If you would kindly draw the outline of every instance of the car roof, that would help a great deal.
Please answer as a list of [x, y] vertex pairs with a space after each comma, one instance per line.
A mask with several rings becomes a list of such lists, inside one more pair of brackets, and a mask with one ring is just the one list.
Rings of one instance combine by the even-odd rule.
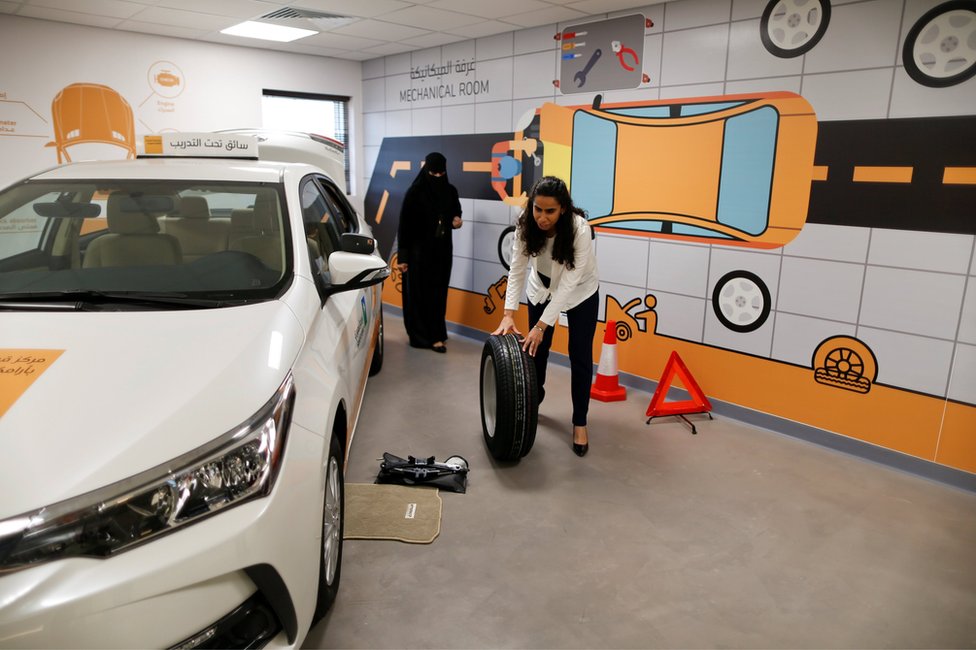
[[31, 176], [29, 180], [79, 180], [96, 178], [103, 179], [172, 180], [233, 181], [273, 183], [280, 182], [286, 169], [293, 169], [300, 175], [322, 171], [310, 165], [272, 161], [225, 158], [142, 158], [133, 160], [99, 161], [73, 163], [53, 168]]

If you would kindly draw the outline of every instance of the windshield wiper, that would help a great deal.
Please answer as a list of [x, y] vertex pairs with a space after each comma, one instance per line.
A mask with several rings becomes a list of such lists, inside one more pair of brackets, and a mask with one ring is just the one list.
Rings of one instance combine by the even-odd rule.
[[232, 304], [228, 301], [194, 297], [184, 293], [172, 292], [118, 291], [89, 290], [71, 290], [67, 291], [36, 292], [32, 293], [10, 293], [0, 294], [0, 309], [53, 309], [84, 310], [93, 305], [117, 304], [166, 306], [186, 309], [219, 307]]

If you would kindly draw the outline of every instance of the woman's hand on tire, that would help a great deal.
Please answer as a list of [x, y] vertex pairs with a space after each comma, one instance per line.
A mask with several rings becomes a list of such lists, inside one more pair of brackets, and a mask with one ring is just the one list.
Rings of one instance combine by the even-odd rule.
[[509, 333], [513, 333], [519, 336], [522, 336], [521, 332], [515, 327], [514, 319], [510, 316], [506, 315], [502, 319], [498, 327], [491, 335], [504, 335]]

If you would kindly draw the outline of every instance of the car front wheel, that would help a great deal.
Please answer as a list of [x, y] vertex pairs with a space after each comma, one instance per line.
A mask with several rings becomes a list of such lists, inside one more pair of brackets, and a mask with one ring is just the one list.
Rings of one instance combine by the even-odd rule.
[[334, 434], [331, 439], [326, 474], [326, 481], [323, 507], [322, 530], [318, 595], [314, 621], [318, 621], [328, 612], [335, 600], [339, 588], [343, 543], [344, 521], [344, 483], [341, 448], [337, 438]]

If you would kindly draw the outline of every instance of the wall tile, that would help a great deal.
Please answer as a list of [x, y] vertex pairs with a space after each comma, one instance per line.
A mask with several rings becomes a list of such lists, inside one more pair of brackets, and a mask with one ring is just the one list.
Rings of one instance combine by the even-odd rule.
[[949, 342], [894, 332], [862, 327], [858, 330], [857, 338], [864, 342], [873, 352], [878, 362], [878, 371], [877, 382], [939, 396], [945, 395], [953, 344]]
[[860, 319], [861, 325], [948, 339], [954, 339], [962, 307], [964, 277], [937, 273], [868, 266]]
[[958, 340], [964, 342], [971, 344], [976, 345], [976, 282], [971, 277], [966, 284], [965, 295], [961, 319], [960, 320]]
[[894, 65], [895, 61], [903, 0], [871, 0], [832, 8], [830, 21], [827, 29], [819, 43], [804, 55], [804, 72], [809, 73], [844, 71]]
[[767, 78], [726, 82], [725, 87], [725, 94], [755, 93], [760, 92], [765, 93], [779, 91], [787, 91], [799, 94], [801, 86], [801, 76], [789, 76], [785, 77]]
[[974, 239], [973, 235], [966, 235], [881, 229], [873, 229], [868, 260], [870, 264], [915, 269], [965, 274], [970, 263]]
[[656, 241], [651, 240], [649, 250], [646, 284], [649, 291], [659, 291], [703, 298], [707, 289], [710, 249], [706, 246], [698, 246]]
[[385, 78], [364, 80], [362, 84], [363, 92], [363, 113], [382, 111], [386, 110]]
[[532, 28], [520, 30], [514, 33], [514, 54], [518, 55], [521, 54], [541, 52], [554, 50], [556, 42], [553, 37], [559, 30], [556, 25], [551, 24]]
[[410, 110], [398, 110], [394, 111], [387, 111], [386, 116], [387, 120], [386, 125], [388, 135], [407, 136], [412, 135], [412, 122]]
[[720, 82], [712, 84], [693, 84], [662, 87], [660, 90], [660, 99], [677, 99], [720, 96], [725, 94], [725, 84]]
[[363, 156], [365, 183], [362, 187], [367, 187], [372, 174], [379, 151], [379, 146], [364, 146], [363, 151]]
[[945, 88], [933, 88], [921, 85], [909, 77], [904, 68], [900, 66], [895, 70], [894, 84], [891, 101], [890, 118], [968, 115], [973, 115], [973, 106], [976, 106], [976, 76], [958, 85]]
[[490, 102], [477, 103], [475, 106], [475, 126], [476, 132], [481, 133], [511, 132], [513, 128], [511, 114], [511, 101], [503, 101], [501, 102]]
[[473, 199], [461, 199], [463, 220], [462, 227], [453, 231], [452, 236], [452, 244], [455, 257], [461, 257], [474, 258], [474, 243], [475, 239], [474, 224], [470, 219], [470, 216], [473, 212]]
[[549, 96], [530, 99], [516, 100], [512, 102], [512, 120], [513, 130], [526, 128], [535, 117], [535, 113], [544, 103], [553, 101], [553, 97]]
[[949, 385], [948, 398], [976, 405], [976, 345], [958, 344], [955, 351]]
[[861, 263], [866, 263], [871, 230], [864, 228], [807, 223], [793, 241], [785, 246], [783, 250], [784, 255]]
[[719, 322], [710, 303], [708, 303], [705, 312], [705, 328], [704, 343], [709, 345], [763, 357], [768, 357], [771, 353], [771, 342], [776, 313], [772, 314], [764, 325], [755, 331], [746, 333], [740, 333], [729, 330]]
[[649, 87], [659, 87], [661, 84], [663, 51], [663, 34], [650, 32], [645, 34], [642, 68], [644, 73], [649, 76]]
[[[488, 289], [501, 278], [507, 274], [504, 268], [496, 258], [494, 262], [487, 262], [476, 260], [472, 260], [473, 272], [473, 280], [470, 290], [480, 293], [486, 293]], [[496, 313], [499, 322], [501, 320], [503, 304], [499, 304]], [[521, 304], [526, 302], [524, 289], [520, 298]]]
[[643, 288], [648, 261], [648, 241], [643, 238], [636, 238], [599, 235], [600, 245], [596, 255], [601, 278], [614, 283]]
[[472, 257], [481, 261], [498, 263], [500, 267], [501, 263], [498, 254], [498, 243], [505, 225], [478, 221], [473, 221], [466, 224], [471, 227], [472, 237], [473, 242], [472, 249]]
[[784, 256], [779, 284], [778, 310], [808, 316], [840, 321], [856, 324], [864, 274], [864, 265]]
[[688, 341], [701, 342], [703, 332], [705, 313], [709, 306], [706, 300], [662, 291], [647, 291], [654, 295], [657, 302], [654, 309], [657, 316], [656, 323], [656, 332], [661, 335], [673, 337]]
[[852, 72], [804, 75], [801, 94], [812, 104], [819, 121], [862, 119], [881, 119], [887, 117], [888, 98], [891, 85], [893, 71], [889, 68]]
[[362, 73], [363, 79], [372, 79], [381, 77], [385, 75], [385, 62], [384, 58], [377, 58], [375, 59], [367, 60], [362, 63]]
[[[461, 93], [466, 87], [468, 96], [475, 92], [473, 99], [477, 103], [486, 102], [495, 102], [512, 99], [513, 93], [513, 58], [478, 62], [474, 77], [468, 76], [458, 81], [458, 85], [462, 86]], [[477, 82], [488, 81], [487, 90]]]
[[449, 44], [442, 46], [442, 58], [444, 61], [449, 60], [455, 61], [462, 60], [471, 60], [476, 58], [475, 53], [475, 40], [468, 40]]
[[[601, 280], [599, 291], [600, 295], [600, 307], [598, 313], [599, 320], [606, 320], [606, 306], [609, 297], [618, 302], [621, 307], [632, 300], [637, 299], [642, 301], [646, 294], [643, 289], [631, 286], [615, 284]], [[601, 336], [605, 330], [602, 325], [598, 324], [597, 332], [597, 336]]]
[[813, 356], [819, 345], [828, 338], [836, 336], [855, 336], [855, 325], [779, 312], [776, 317], [773, 339], [772, 355], [774, 359], [811, 368]]
[[[410, 104], [401, 103], [400, 98], [400, 92], [415, 87], [419, 87], [423, 86], [423, 82], [418, 81], [415, 83], [411, 81], [408, 74], [400, 74], [398, 75], [386, 77], [385, 82], [385, 99], [387, 110], [391, 110], [409, 108]], [[440, 105], [440, 100], [437, 99], [426, 105]]]
[[757, 19], [761, 17], [765, 8], [769, 0], [733, 0], [731, 17], [732, 21], [755, 18]]
[[411, 111], [412, 115], [412, 135], [418, 136], [427, 135], [441, 135], [441, 108], [419, 108]]
[[505, 33], [478, 39], [476, 41], [475, 48], [476, 58], [479, 63], [487, 60], [512, 56], [514, 51], [514, 32]]
[[474, 131], [474, 106], [470, 104], [456, 106], [444, 106], [442, 109], [442, 128], [444, 134], [469, 133]]
[[720, 24], [725, 25], [729, 20], [731, 8], [731, 0], [681, 0], [667, 3], [665, 7], [664, 20], [664, 28], [666, 32], [697, 27]]
[[661, 85], [688, 84], [712, 82], [724, 80], [729, 32], [727, 24], [673, 32], [665, 32], [663, 44], [663, 65]]
[[475, 266], [474, 261], [468, 258], [460, 257], [455, 256], [452, 265], [450, 282], [450, 286], [457, 289], [472, 291], [476, 291], [475, 286]]
[[473, 201], [473, 211], [471, 214], [474, 220], [479, 222], [500, 225], [504, 227], [511, 225], [509, 206], [500, 201], [479, 199]]
[[729, 40], [729, 57], [727, 75], [728, 79], [745, 79], [759, 77], [770, 77], [801, 74], [804, 70], [803, 57], [781, 58], [773, 55], [763, 45], [760, 36], [760, 20], [752, 20], [731, 23]]
[[375, 113], [364, 113], [363, 117], [364, 145], [380, 145], [383, 139], [386, 135], [386, 131], [385, 127], [386, 119], [385, 113], [381, 112]]
[[405, 53], [401, 54], [386, 56], [385, 71], [386, 76], [393, 76], [401, 74], [408, 74], [410, 70], [411, 58], [411, 53]]
[[557, 65], [557, 55], [555, 50], [531, 53], [514, 57], [514, 74], [512, 95], [516, 98], [525, 98], [545, 96], [551, 96], [553, 88], [552, 80], [558, 78]]

